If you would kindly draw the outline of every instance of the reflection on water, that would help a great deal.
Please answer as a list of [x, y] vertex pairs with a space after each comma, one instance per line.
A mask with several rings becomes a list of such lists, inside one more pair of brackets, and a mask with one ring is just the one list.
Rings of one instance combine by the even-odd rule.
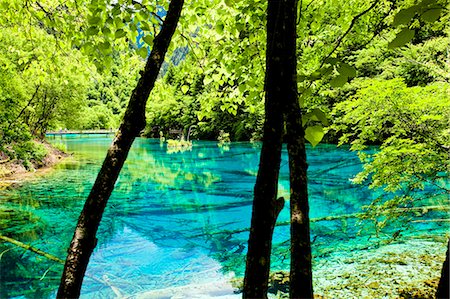
[[[233, 272], [238, 276], [243, 274], [249, 223], [251, 214], [252, 194], [258, 165], [259, 145], [249, 143], [232, 143], [226, 151], [214, 142], [194, 142], [192, 150], [168, 154], [165, 146], [161, 146], [159, 140], [139, 139], [133, 146], [107, 207], [98, 235], [99, 241], [88, 268], [82, 293], [85, 298], [105, 298], [130, 295], [140, 292], [180, 285], [219, 280], [226, 273]], [[64, 142], [70, 152], [74, 150], [77, 160], [61, 164], [49, 175], [23, 184], [20, 188], [0, 190], [1, 233], [36, 247], [60, 258], [64, 258], [80, 211], [93, 183], [111, 138], [99, 136], [69, 136], [52, 142]], [[360, 170], [360, 163], [355, 154], [331, 145], [321, 145], [308, 151], [311, 218], [357, 213], [377, 196], [365, 187], [352, 185], [348, 180]], [[62, 266], [37, 255], [3, 242], [0, 246], [1, 270], [1, 298], [21, 296], [28, 298], [44, 298], [54, 296]], [[368, 229], [361, 233], [356, 218], [312, 223], [313, 254], [319, 259], [334, 250], [351, 250], [359, 246], [366, 246], [369, 239]], [[274, 269], [289, 269], [288, 248], [289, 226], [282, 225], [275, 228], [274, 245]], [[280, 180], [279, 194], [288, 199], [289, 191], [287, 158], [284, 150]], [[438, 234], [447, 228], [434, 223], [414, 227], [414, 234]], [[289, 221], [288, 204], [279, 216], [279, 223]], [[389, 239], [398, 229], [397, 225], [386, 230], [383, 236]]]

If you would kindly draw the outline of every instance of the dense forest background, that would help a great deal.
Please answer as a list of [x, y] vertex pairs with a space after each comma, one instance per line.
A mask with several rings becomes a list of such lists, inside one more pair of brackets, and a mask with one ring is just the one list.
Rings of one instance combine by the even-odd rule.
[[[31, 149], [29, 142], [32, 138], [42, 138], [47, 130], [72, 129], [116, 129], [149, 50], [148, 46], [160, 21], [159, 16], [146, 18], [144, 13], [133, 15], [133, 5], [121, 13], [128, 13], [133, 19], [130, 26], [114, 18], [114, 14], [88, 19], [87, 32], [64, 36], [63, 23], [56, 33], [46, 25], [46, 7], [40, 9], [36, 4], [22, 7], [20, 1], [2, 1], [1, 50], [1, 125], [2, 151], [10, 155], [24, 158], [21, 148]], [[390, 104], [384, 101], [386, 94], [373, 94], [369, 90], [396, 90], [395, 96], [389, 95], [405, 113], [413, 113], [414, 107], [404, 107], [414, 97], [417, 106], [423, 106], [429, 122], [437, 123], [435, 117], [448, 108], [443, 101], [429, 99], [448, 97], [449, 63], [449, 36], [448, 15], [441, 12], [446, 2], [434, 4], [421, 15], [417, 12], [412, 20], [396, 20], [400, 24], [410, 22], [407, 27], [413, 32], [410, 45], [403, 47], [388, 47], [396, 35], [396, 29], [389, 28], [395, 21], [390, 13], [412, 3], [380, 3], [352, 23], [352, 18], [360, 12], [365, 3], [347, 3], [343, 1], [303, 1], [299, 9], [298, 30], [298, 83], [302, 105], [305, 113], [304, 124], [310, 127], [310, 139], [318, 138], [327, 130], [326, 140], [335, 143], [344, 132], [338, 125], [329, 128], [329, 124], [344, 124], [350, 121], [348, 106], [364, 99], [370, 94], [374, 105], [368, 105], [369, 109], [382, 111], [395, 117]], [[163, 67], [146, 111], [148, 121], [144, 136], [159, 137], [161, 132], [167, 135], [170, 129], [181, 129], [187, 132], [189, 127], [195, 125], [192, 134], [194, 138], [216, 140], [221, 129], [230, 134], [231, 140], [260, 140], [264, 115], [263, 92], [265, 56], [265, 7], [258, 1], [251, 1], [244, 4], [217, 3], [215, 9], [203, 14], [201, 5], [195, 9], [187, 9], [171, 49], [170, 57]], [[369, 141], [380, 144], [387, 135], [379, 133]], [[382, 129], [383, 123], [372, 123], [372, 129]], [[30, 12], [35, 18], [24, 17]], [[97, 25], [104, 25], [100, 33]]]

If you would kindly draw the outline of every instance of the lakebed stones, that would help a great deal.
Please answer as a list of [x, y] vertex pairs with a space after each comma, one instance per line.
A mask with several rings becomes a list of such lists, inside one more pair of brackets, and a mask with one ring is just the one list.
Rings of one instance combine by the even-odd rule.
[[[313, 267], [313, 279], [315, 298], [347, 298], [361, 299], [384, 298], [434, 298], [440, 275], [441, 268], [445, 257], [446, 243], [442, 242], [419, 240], [409, 240], [402, 243], [391, 244], [375, 248], [350, 252], [337, 251], [332, 253], [324, 259], [315, 259]], [[269, 298], [288, 298], [289, 286], [289, 271], [277, 271], [270, 274], [269, 282]]]

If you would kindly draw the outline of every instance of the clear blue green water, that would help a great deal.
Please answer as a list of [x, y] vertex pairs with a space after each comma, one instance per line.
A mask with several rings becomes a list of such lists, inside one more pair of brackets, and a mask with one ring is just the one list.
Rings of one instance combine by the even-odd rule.
[[[123, 294], [131, 295], [145, 291], [220, 279], [225, 275], [241, 276], [244, 270], [246, 247], [251, 214], [252, 194], [259, 161], [259, 144], [244, 143], [232, 143], [228, 148], [218, 147], [216, 142], [195, 141], [191, 151], [172, 153], [159, 140], [138, 138], [132, 148], [107, 207], [98, 235], [99, 241], [88, 268], [82, 291], [83, 298], [113, 298], [116, 294], [112, 285]], [[1, 233], [64, 259], [80, 211], [93, 183], [112, 137], [96, 135], [86, 136], [69, 135], [49, 141], [64, 143], [75, 158], [59, 164], [53, 171], [23, 183], [18, 187], [0, 190], [1, 210]], [[313, 149], [308, 147], [311, 218], [348, 214], [361, 212], [361, 207], [371, 202], [378, 194], [364, 186], [354, 185], [348, 180], [362, 168], [356, 154], [332, 145], [320, 145]], [[1, 298], [45, 298], [54, 296], [62, 266], [45, 258], [4, 242], [0, 244], [1, 274]], [[312, 222], [313, 255], [316, 259], [325, 258], [330, 251], [351, 250], [372, 246], [375, 239], [370, 223], [351, 218], [346, 220]], [[288, 249], [289, 227], [281, 225], [275, 228], [274, 241], [273, 269], [289, 269]], [[390, 226], [380, 237], [389, 239], [400, 228], [404, 237], [409, 234], [424, 235], [440, 234], [449, 228], [439, 223], [416, 223], [408, 232], [404, 223]], [[289, 188], [286, 150], [284, 150], [280, 179], [280, 195], [287, 197]], [[289, 219], [288, 202], [277, 220], [283, 222]]]

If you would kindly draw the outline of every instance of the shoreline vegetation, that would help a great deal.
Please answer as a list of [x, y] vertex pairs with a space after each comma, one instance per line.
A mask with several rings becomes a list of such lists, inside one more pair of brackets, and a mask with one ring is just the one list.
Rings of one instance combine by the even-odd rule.
[[28, 161], [28, 163], [21, 159], [10, 159], [7, 155], [0, 151], [0, 189], [8, 187], [12, 185], [17, 184], [24, 180], [50, 171], [55, 165], [61, 162], [72, 154], [66, 153], [64, 149], [53, 145], [44, 140], [33, 140], [33, 142], [44, 147], [47, 153], [42, 160], [36, 160], [32, 159]]

